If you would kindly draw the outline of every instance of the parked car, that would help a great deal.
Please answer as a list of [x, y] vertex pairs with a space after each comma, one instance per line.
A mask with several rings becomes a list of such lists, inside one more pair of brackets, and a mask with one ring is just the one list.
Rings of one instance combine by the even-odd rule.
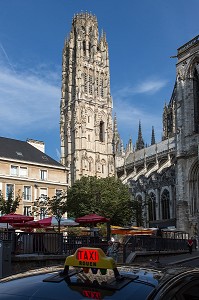
[[33, 300], [46, 299], [50, 300], [54, 299], [69, 299], [73, 300], [80, 299], [127, 299], [140, 300], [144, 299], [153, 300], [161, 299], [178, 300], [193, 300], [198, 299], [199, 291], [199, 268], [184, 268], [182, 267], [169, 269], [141, 268], [130, 266], [117, 266], [113, 258], [107, 257], [101, 249], [97, 248], [91, 248], [83, 247], [76, 250], [75, 254], [67, 257], [62, 271], [40, 274], [34, 273], [34, 275], [27, 274], [23, 275], [22, 274], [5, 278], [0, 281], [0, 300], [7, 300]]

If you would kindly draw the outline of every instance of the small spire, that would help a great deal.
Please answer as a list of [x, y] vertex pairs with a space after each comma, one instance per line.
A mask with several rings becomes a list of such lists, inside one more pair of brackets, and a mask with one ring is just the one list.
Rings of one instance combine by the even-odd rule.
[[115, 132], [119, 131], [117, 129], [117, 121], [116, 112], [114, 115], [114, 121], [113, 128], [114, 132]]
[[151, 141], [151, 145], [154, 145], [156, 143], [155, 138], [154, 126], [152, 126], [152, 132]]
[[117, 122], [116, 113], [114, 116], [113, 131], [113, 149], [114, 153], [120, 153], [121, 149], [120, 150], [121, 142], [120, 137], [117, 126]]
[[144, 148], [144, 141], [142, 137], [141, 123], [139, 120], [138, 138], [136, 142], [136, 150], [140, 150]]
[[130, 138], [128, 142], [127, 149], [128, 152], [133, 152], [132, 138]]
[[121, 139], [121, 145], [120, 143], [121, 147], [121, 153], [125, 152], [124, 151], [123, 139], [122, 141]]

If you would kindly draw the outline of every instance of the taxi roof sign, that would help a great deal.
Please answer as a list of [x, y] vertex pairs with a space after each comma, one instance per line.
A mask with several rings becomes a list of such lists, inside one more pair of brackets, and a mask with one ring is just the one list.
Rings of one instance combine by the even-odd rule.
[[106, 269], [110, 269], [114, 270], [116, 268], [116, 264], [113, 258], [109, 257], [107, 257], [101, 248], [97, 248], [81, 247], [76, 250], [75, 254], [67, 257], [64, 265], [65, 267], [70, 266], [83, 268], [87, 267], [89, 268]]

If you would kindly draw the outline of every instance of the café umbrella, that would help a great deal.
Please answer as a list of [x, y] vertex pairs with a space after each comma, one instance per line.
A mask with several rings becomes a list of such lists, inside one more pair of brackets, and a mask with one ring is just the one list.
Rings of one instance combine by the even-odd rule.
[[27, 229], [42, 228], [44, 227], [36, 221], [32, 220], [34, 221], [30, 221], [22, 223], [14, 223], [12, 224], [14, 228]]
[[[56, 217], [54, 216], [50, 216], [52, 217], [45, 218], [38, 221], [35, 221], [44, 227], [55, 227], [59, 225], [58, 223], [59, 223]], [[65, 218], [62, 217], [60, 220], [60, 226], [77, 226], [80, 224], [71, 219]]]
[[110, 226], [110, 219], [107, 218], [103, 216], [98, 215], [98, 214], [93, 213], [91, 214], [85, 215], [81, 217], [76, 218], [75, 221], [81, 224], [92, 224], [103, 223], [107, 223], [107, 240], [110, 240], [110, 235], [111, 231]]
[[[56, 217], [52, 216], [47, 218], [46, 218], [36, 221], [30, 221], [23, 223], [18, 223], [12, 225], [18, 228], [38, 228], [59, 227], [59, 223]], [[80, 224], [71, 219], [65, 218], [61, 218], [60, 221], [60, 227], [69, 226], [77, 226]]]
[[104, 223], [109, 222], [109, 219], [108, 219], [104, 217], [93, 213], [94, 214], [89, 214], [75, 219], [75, 221], [81, 224], [86, 223], [95, 223], [93, 224], [100, 223]]
[[0, 217], [0, 223], [7, 223], [7, 228], [7, 230], [9, 225], [8, 224], [19, 223], [19, 222], [22, 223], [29, 221], [35, 220], [34, 219], [34, 217], [30, 216], [26, 216], [21, 214], [11, 213], [9, 214], [7, 214]]
[[10, 213], [11, 214], [7, 214], [0, 217], [0, 223], [14, 223], [25, 222], [34, 220], [34, 217], [32, 216], [28, 216], [20, 214]]

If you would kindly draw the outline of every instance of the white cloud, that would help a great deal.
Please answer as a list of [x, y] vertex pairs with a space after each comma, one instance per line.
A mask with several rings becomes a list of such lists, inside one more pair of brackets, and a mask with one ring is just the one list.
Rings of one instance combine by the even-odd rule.
[[[167, 80], [154, 80], [146, 80], [134, 86], [128, 86], [118, 90], [115, 90], [113, 94], [113, 103], [114, 111], [117, 115], [118, 127], [119, 132], [122, 132], [121, 138], [126, 142], [132, 136], [134, 143], [137, 138], [139, 120], [140, 122], [141, 120], [143, 136], [147, 137], [147, 143], [150, 143], [151, 133], [153, 125], [155, 129], [156, 141], [160, 141], [162, 132], [162, 110], [158, 115], [156, 110], [155, 112], [153, 105], [151, 101], [151, 96], [158, 92], [167, 85]], [[139, 100], [134, 96], [139, 95]], [[142, 101], [140, 101], [140, 96], [142, 97]]]
[[[7, 136], [12, 132], [13, 136], [18, 135], [20, 131], [28, 134], [33, 130], [45, 131], [47, 127], [50, 130], [59, 127], [59, 104], [61, 97], [60, 79], [61, 75], [54, 67], [47, 69], [46, 65], [39, 65], [32, 69], [27, 69], [24, 71], [18, 71], [21, 67], [11, 66], [0, 60], [0, 121], [1, 135]], [[167, 80], [146, 80], [141, 83], [134, 86], [128, 86], [114, 92], [113, 96], [114, 102], [114, 111], [117, 113], [118, 125], [121, 129], [129, 134], [137, 131], [139, 119], [141, 120], [143, 129], [151, 130], [152, 125], [156, 128], [161, 127], [161, 114], [149, 113], [146, 109], [140, 108], [137, 104], [133, 104], [133, 96], [137, 94], [149, 95], [154, 94], [161, 90], [167, 84]]]
[[157, 92], [162, 89], [162, 88], [166, 86], [167, 82], [166, 80], [148, 80], [150, 81], [146, 81], [136, 86], [134, 92], [135, 94], [142, 93], [148, 93], [153, 94]]
[[34, 70], [28, 70], [19, 72], [10, 70], [10, 67], [5, 65], [2, 61], [0, 65], [0, 121], [1, 135], [5, 135], [12, 131], [13, 135], [18, 133], [21, 131], [28, 131], [40, 129], [40, 130], [48, 128], [50, 129], [56, 127], [59, 121], [59, 102], [61, 97], [60, 88], [57, 82], [58, 74], [50, 70], [47, 70], [39, 72], [39, 67], [34, 73]]
[[142, 131], [143, 136], [145, 143], [150, 143], [151, 136], [152, 130], [152, 126], [154, 126], [155, 132], [156, 142], [159, 142], [161, 140], [162, 130], [162, 116], [161, 111], [159, 114], [151, 113], [148, 112], [137, 108], [133, 105], [130, 103], [121, 102], [123, 103], [118, 103], [114, 110], [116, 113], [117, 118], [118, 130], [120, 134], [120, 136], [124, 143], [125, 144], [128, 142], [129, 138], [133, 138], [133, 143], [135, 144], [137, 138], [139, 121], [141, 121]]
[[156, 93], [166, 86], [168, 82], [167, 80], [155, 79], [149, 79], [151, 80], [146, 80], [139, 83], [137, 85], [129, 86], [124, 87], [114, 92], [114, 93], [118, 99], [118, 97], [122, 98], [125, 98], [133, 95], [140, 94], [154, 94]]

